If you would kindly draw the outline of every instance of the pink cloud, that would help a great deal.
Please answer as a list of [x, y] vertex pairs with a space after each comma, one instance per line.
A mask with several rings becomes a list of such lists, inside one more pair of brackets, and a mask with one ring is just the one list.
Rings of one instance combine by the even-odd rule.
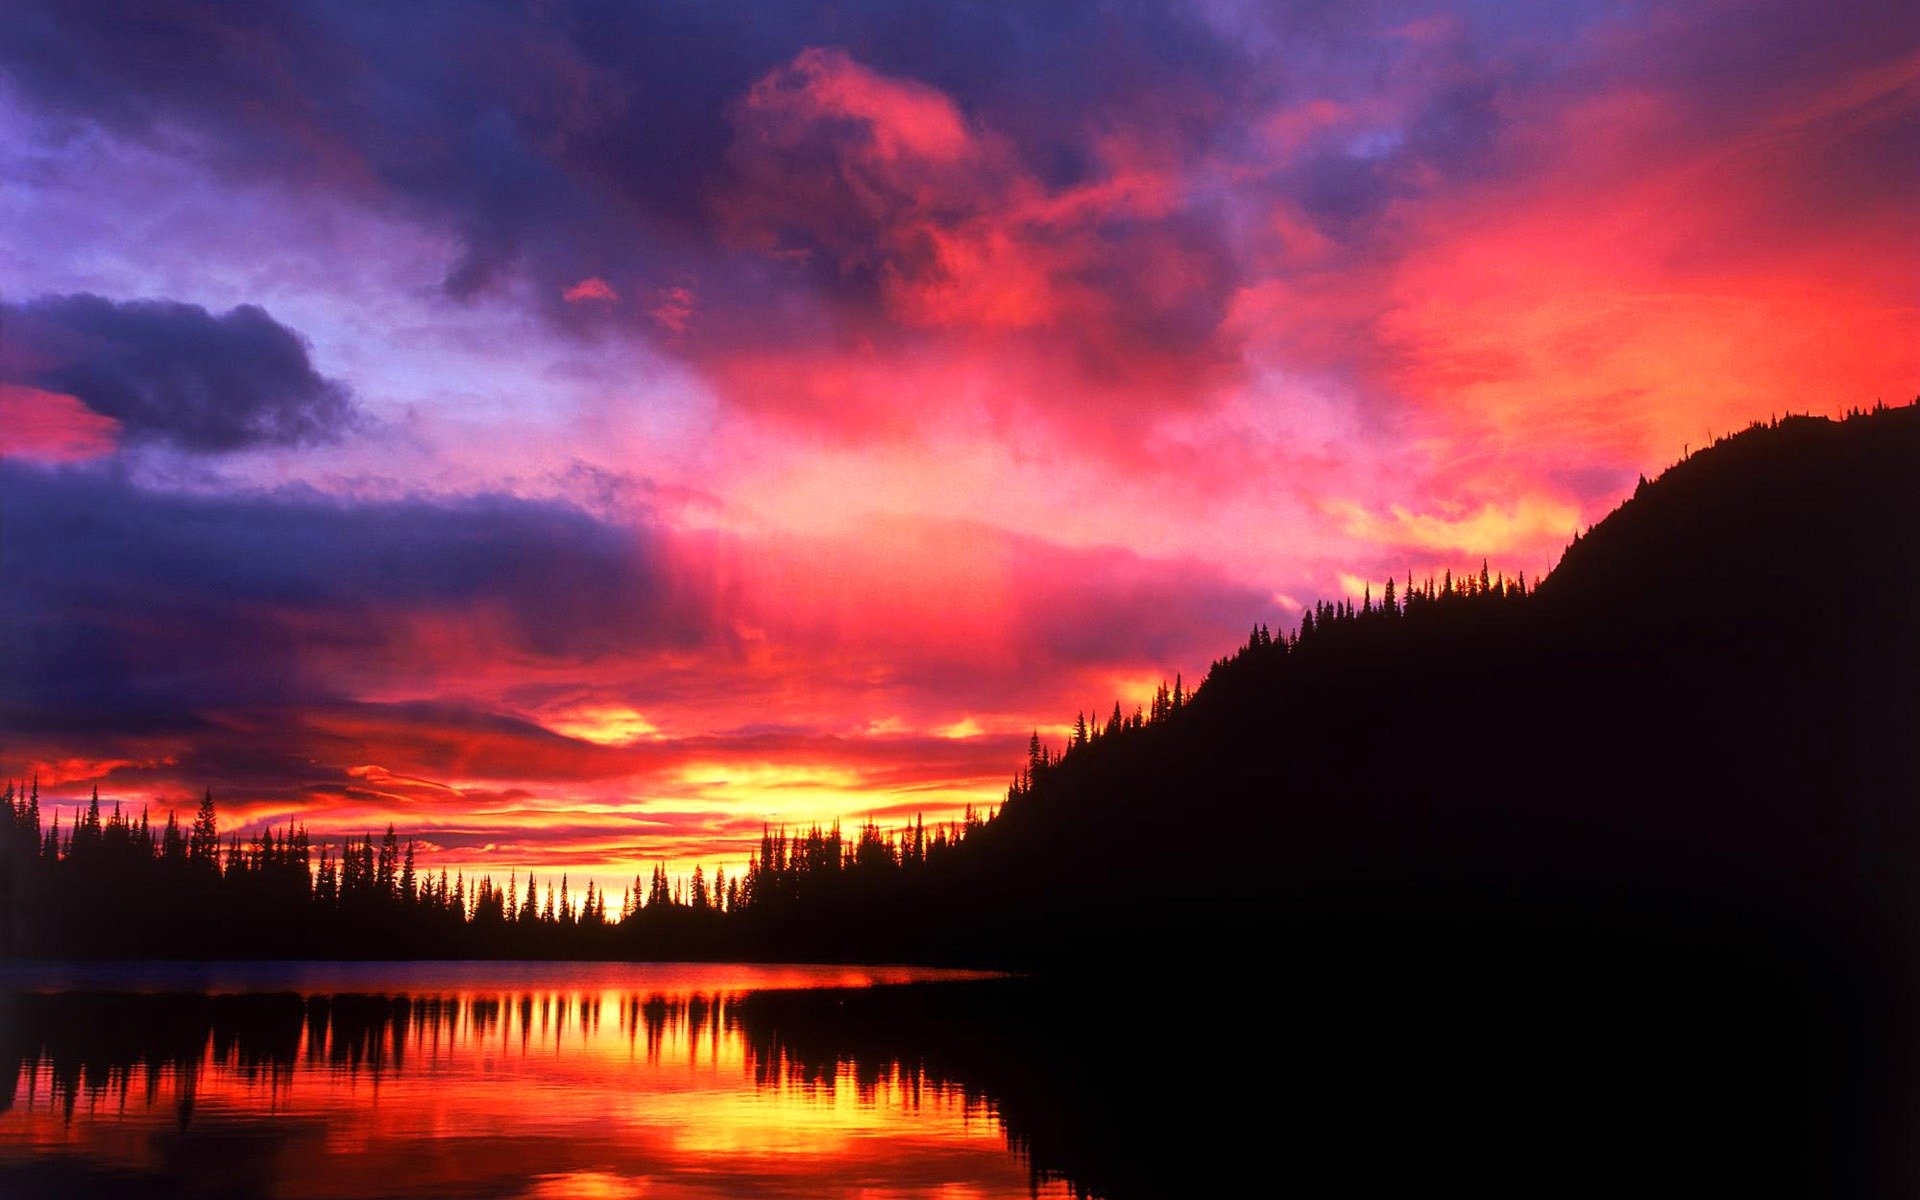
[[[992, 373], [994, 402], [1032, 406], [1071, 426], [1099, 406], [1138, 409], [1190, 402], [1236, 368], [1232, 347], [1219, 345], [1230, 271], [1220, 247], [1178, 220], [1186, 187], [1178, 159], [1142, 137], [1116, 130], [1092, 139], [1095, 172], [1073, 186], [1049, 187], [1023, 162], [1012, 141], [966, 116], [947, 96], [916, 82], [883, 76], [836, 50], [810, 50], [757, 83], [734, 109], [733, 181], [716, 203], [736, 241], [772, 262], [801, 265], [816, 280], [815, 319], [783, 336], [778, 324], [734, 325], [700, 354], [729, 397], [759, 409], [782, 407], [758, 383], [763, 373], [787, 381], [774, 392], [833, 393], [833, 424], [845, 425], [847, 412], [880, 414], [903, 403], [893, 380], [928, 357], [967, 361], [969, 374]], [[806, 378], [813, 370], [843, 378], [850, 369], [820, 362], [822, 346], [871, 362], [884, 395], [866, 399], [837, 384], [815, 389]], [[945, 387], [913, 396], [916, 409], [944, 408], [959, 398]], [[802, 400], [788, 414], [808, 422], [827, 408]]]
[[696, 309], [696, 297], [692, 289], [682, 286], [675, 286], [660, 289], [657, 294], [657, 301], [648, 313], [660, 327], [675, 335], [684, 334]]
[[882, 160], [951, 163], [973, 160], [977, 155], [976, 140], [952, 100], [937, 89], [913, 80], [885, 77], [854, 62], [844, 51], [825, 48], [804, 49], [788, 66], [758, 81], [745, 101], [747, 109], [782, 115], [803, 125], [819, 120], [845, 120], [863, 125], [873, 154]]
[[1282, 107], [1268, 114], [1261, 124], [1259, 131], [1267, 153], [1282, 161], [1292, 158], [1322, 139], [1339, 132], [1351, 132], [1367, 117], [1378, 112], [1384, 107], [1381, 103], [1355, 104], [1322, 97]]
[[612, 303], [620, 299], [619, 293], [605, 280], [597, 276], [592, 276], [581, 280], [564, 291], [563, 298], [568, 304], [578, 304], [590, 302]]
[[[888, 315], [909, 324], [1032, 323], [1052, 314], [1044, 274], [1013, 255], [1016, 231], [996, 219], [1000, 209], [1022, 201], [1031, 187], [1006, 143], [968, 124], [950, 99], [924, 84], [881, 76], [836, 50], [811, 49], [758, 82], [734, 110], [738, 136], [731, 154], [740, 185], [722, 200], [724, 214], [742, 238], [760, 250], [803, 249], [829, 258], [840, 275], [872, 273]], [[996, 268], [1015, 268], [1021, 277], [1005, 291], [1033, 290], [1037, 295], [1011, 307], [984, 276]]]
[[1821, 95], [1766, 111], [1740, 138], [1707, 140], [1689, 134], [1674, 103], [1656, 92], [1616, 92], [1584, 97], [1519, 135], [1542, 164], [1524, 178], [1461, 191], [1409, 212], [1408, 248], [1387, 279], [1377, 325], [1391, 387], [1508, 467], [1537, 457], [1657, 465], [1719, 433], [1788, 407], [1826, 410], [1920, 391], [1920, 310], [1884, 250], [1908, 218], [1870, 196], [1840, 193], [1783, 204], [1781, 181], [1819, 176], [1836, 129], [1920, 112], [1920, 66], [1909, 60], [1842, 81]]
[[[1265, 274], [1237, 293], [1231, 319], [1253, 358], [1338, 385], [1374, 430], [1372, 454], [1397, 444], [1413, 463], [1389, 491], [1335, 494], [1321, 511], [1347, 535], [1355, 563], [1386, 553], [1511, 553], [1534, 570], [1564, 547], [1569, 526], [1594, 521], [1621, 498], [1637, 472], [1654, 473], [1690, 447], [1778, 411], [1825, 411], [1920, 393], [1920, 308], [1909, 268], [1886, 248], [1902, 241], [1912, 189], [1875, 176], [1876, 144], [1920, 113], [1920, 60], [1905, 55], [1797, 85], [1753, 89], [1704, 126], [1688, 79], [1637, 78], [1595, 89], [1537, 93], [1498, 126], [1486, 158], [1502, 167], [1453, 180], [1437, 174], [1409, 187], [1362, 236], [1333, 234], [1278, 198], [1260, 257]], [[1312, 106], [1290, 117], [1289, 131], [1329, 127], [1341, 114]], [[1609, 58], [1651, 57], [1655, 52], [1633, 42], [1594, 47]]]
[[100, 457], [115, 451], [121, 423], [92, 410], [71, 395], [0, 382], [0, 458], [12, 457], [50, 463], [71, 462]]

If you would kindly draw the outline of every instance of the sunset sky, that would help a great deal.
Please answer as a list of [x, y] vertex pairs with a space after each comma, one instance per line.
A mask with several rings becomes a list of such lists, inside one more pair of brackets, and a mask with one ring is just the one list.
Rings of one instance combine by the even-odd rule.
[[1920, 391], [1920, 14], [1903, 3], [935, 3], [120, 3], [9, 4], [0, 46], [0, 775], [40, 777], [44, 802], [102, 797], [186, 809], [211, 786], [232, 829], [297, 819], [325, 838], [398, 824], [450, 869], [568, 871], [618, 885], [652, 860], [740, 864], [764, 821], [940, 819], [1001, 796], [1034, 727], [1057, 740], [1077, 710], [1145, 701], [1161, 678], [1194, 680], [1256, 622], [1291, 627], [1304, 603], [1386, 577], [1471, 565], [1539, 575], [1571, 537], [1688, 448], [1768, 414], [1909, 401]]

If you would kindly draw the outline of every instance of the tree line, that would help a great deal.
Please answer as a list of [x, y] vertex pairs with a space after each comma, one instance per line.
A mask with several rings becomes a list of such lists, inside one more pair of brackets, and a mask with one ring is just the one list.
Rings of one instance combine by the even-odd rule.
[[929, 825], [922, 819], [895, 831], [867, 821], [849, 838], [837, 822], [800, 833], [768, 827], [746, 868], [730, 878], [723, 867], [675, 878], [662, 863], [615, 897], [592, 881], [576, 889], [568, 875], [509, 874], [506, 880], [421, 868], [419, 843], [389, 826], [385, 834], [320, 845], [296, 821], [243, 836], [224, 832], [211, 790], [185, 826], [171, 810], [161, 824], [116, 802], [105, 806], [96, 787], [84, 809], [63, 823], [60, 812], [45, 813], [37, 778], [7, 784], [0, 794], [0, 954], [13, 957], [533, 957], [709, 957], [756, 952], [756, 931], [843, 895], [866, 895], [941, 865], [988, 819], [969, 809], [963, 820]]
[[1287, 661], [1334, 661], [1357, 667], [1382, 654], [1404, 656], [1413, 638], [1432, 631], [1456, 641], [1479, 629], [1498, 628], [1533, 593], [1523, 571], [1510, 580], [1483, 560], [1478, 573], [1455, 577], [1451, 569], [1417, 582], [1409, 573], [1403, 583], [1386, 579], [1376, 600], [1372, 583], [1363, 584], [1361, 599], [1322, 600], [1305, 610], [1293, 631], [1273, 632], [1265, 622], [1253, 625], [1244, 644], [1211, 663], [1202, 684], [1188, 691], [1181, 676], [1159, 685], [1150, 701], [1127, 713], [1117, 699], [1104, 720], [1097, 709], [1077, 712], [1067, 743], [1056, 752], [1035, 729], [1029, 740], [1028, 759], [1007, 790], [1007, 805], [1030, 803], [1044, 780], [1072, 763], [1123, 756], [1147, 739], [1148, 731], [1182, 719], [1191, 707], [1217, 708], [1222, 694], [1248, 678], [1285, 674]]
[[[477, 876], [422, 869], [418, 840], [389, 829], [334, 844], [317, 842], [295, 821], [242, 836], [223, 830], [211, 790], [185, 826], [170, 810], [163, 825], [93, 792], [85, 807], [66, 821], [43, 814], [38, 779], [8, 783], [0, 797], [0, 952], [17, 957], [469, 957], [698, 958], [806, 953], [822, 957], [913, 956], [920, 940], [904, 914], [949, 912], [955, 895], [992, 885], [985, 878], [1004, 858], [1003, 808], [1019, 814], [1042, 803], [1038, 796], [1106, 763], [1122, 763], [1240, 680], [1260, 677], [1290, 658], [1362, 662], [1398, 630], [1486, 624], [1532, 595], [1523, 575], [1511, 581], [1482, 564], [1479, 574], [1386, 582], [1376, 600], [1371, 584], [1354, 600], [1323, 601], [1306, 610], [1291, 633], [1256, 624], [1238, 650], [1212, 663], [1203, 683], [1189, 690], [1180, 674], [1130, 713], [1116, 700], [1107, 716], [1078, 712], [1063, 746], [1053, 747], [1035, 730], [1002, 805], [929, 826], [922, 818], [895, 830], [867, 821], [848, 836], [837, 822], [799, 832], [768, 826], [745, 869], [729, 877], [723, 866], [677, 878], [659, 863], [615, 897], [591, 881], [576, 890], [567, 874]], [[826, 928], [865, 929], [828, 939]]]

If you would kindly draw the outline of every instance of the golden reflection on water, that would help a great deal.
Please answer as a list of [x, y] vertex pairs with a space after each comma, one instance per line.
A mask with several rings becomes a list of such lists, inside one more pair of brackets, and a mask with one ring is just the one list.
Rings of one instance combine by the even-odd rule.
[[109, 1003], [66, 995], [15, 997], [26, 1048], [13, 1051], [12, 1107], [0, 1116], [0, 1165], [74, 1166], [84, 1181], [165, 1180], [189, 1193], [324, 1197], [511, 1195], [534, 1197], [820, 1195], [986, 1197], [1068, 1194], [1059, 1186], [1036, 1182], [1008, 1142], [992, 1104], [902, 1063], [804, 1058], [772, 1031], [742, 1022], [742, 992], [648, 993], [607, 987], [405, 995], [120, 997]]

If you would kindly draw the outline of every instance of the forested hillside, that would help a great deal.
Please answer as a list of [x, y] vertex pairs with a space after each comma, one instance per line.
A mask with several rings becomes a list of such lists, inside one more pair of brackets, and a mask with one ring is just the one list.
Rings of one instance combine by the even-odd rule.
[[1175, 942], [1265, 902], [1454, 903], [1520, 912], [1531, 906], [1618, 907], [1790, 925], [1847, 935], [1911, 918], [1920, 856], [1920, 409], [1907, 406], [1836, 420], [1792, 418], [1730, 436], [1669, 470], [1576, 542], [1538, 590], [1495, 576], [1401, 580], [1354, 601], [1320, 605], [1287, 635], [1259, 628], [1181, 705], [1107, 723], [1058, 757], [1041, 747], [998, 818], [969, 849], [979, 888], [1015, 931], [1105, 930], [1123, 910]]

